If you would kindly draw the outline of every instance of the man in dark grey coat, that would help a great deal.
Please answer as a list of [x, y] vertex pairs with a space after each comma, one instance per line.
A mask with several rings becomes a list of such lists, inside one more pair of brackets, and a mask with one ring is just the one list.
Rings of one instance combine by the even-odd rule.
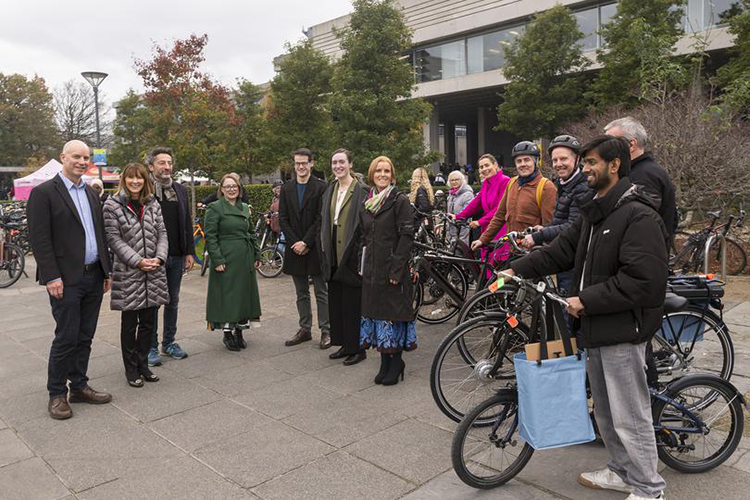
[[611, 122], [604, 129], [606, 134], [624, 138], [628, 141], [631, 160], [631, 171], [629, 177], [632, 183], [642, 186], [653, 197], [657, 204], [657, 211], [664, 222], [670, 243], [677, 226], [676, 189], [667, 172], [655, 159], [652, 153], [645, 151], [648, 138], [647, 133], [642, 124], [632, 117], [625, 117]]

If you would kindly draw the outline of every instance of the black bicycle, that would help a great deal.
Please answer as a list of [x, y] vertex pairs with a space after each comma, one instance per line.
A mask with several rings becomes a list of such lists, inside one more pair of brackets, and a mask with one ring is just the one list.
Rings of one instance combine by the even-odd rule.
[[[721, 271], [722, 254], [721, 249], [721, 240], [725, 239], [726, 273], [730, 275], [738, 275], [743, 272], [747, 264], [747, 255], [741, 244], [728, 236], [732, 228], [742, 227], [746, 214], [742, 209], [737, 217], [729, 216], [727, 222], [716, 226], [721, 216], [721, 211], [707, 212], [710, 219], [709, 224], [699, 231], [694, 233], [679, 231], [675, 234], [670, 262], [670, 267], [678, 274], [699, 272], [704, 269], [706, 258], [708, 256], [708, 268], [706, 272], [717, 273]], [[709, 248], [707, 246], [712, 235], [714, 238]]]
[[260, 252], [260, 265], [257, 269], [260, 275], [266, 278], [273, 278], [279, 276], [282, 272], [284, 260], [282, 241], [281, 236], [274, 233], [271, 227], [271, 221], [276, 212], [268, 212], [260, 212], [256, 221], [255, 232], [259, 242]]
[[[715, 468], [729, 458], [739, 445], [744, 430], [743, 397], [731, 383], [715, 375], [701, 374], [687, 376], [664, 385], [655, 380], [649, 380], [649, 390], [651, 394], [653, 420], [659, 458], [666, 464], [676, 470], [687, 473], [703, 472]], [[518, 436], [519, 417], [517, 388], [514, 382], [508, 385], [467, 413], [455, 433], [452, 445], [451, 456], [454, 469], [463, 482], [475, 488], [488, 489], [500, 486], [514, 477], [524, 468], [533, 455], [534, 449]], [[538, 298], [545, 297], [548, 308], [559, 308], [565, 300], [535, 283], [513, 276], [512, 281]], [[508, 341], [502, 343], [492, 370], [498, 373], [505, 361], [509, 360]], [[687, 306], [687, 299], [673, 296], [665, 308], [678, 308]], [[560, 323], [561, 314], [555, 314], [556, 322]], [[558, 329], [565, 326], [557, 324]]]

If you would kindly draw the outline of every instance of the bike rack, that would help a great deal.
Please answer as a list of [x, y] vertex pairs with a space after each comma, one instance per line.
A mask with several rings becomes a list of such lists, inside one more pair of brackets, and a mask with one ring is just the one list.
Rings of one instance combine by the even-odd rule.
[[720, 239], [720, 247], [721, 269], [721, 279], [726, 280], [726, 239], [724, 235], [720, 234], [714, 234], [707, 240], [704, 252], [704, 273], [709, 274], [709, 255], [710, 249], [716, 238]]

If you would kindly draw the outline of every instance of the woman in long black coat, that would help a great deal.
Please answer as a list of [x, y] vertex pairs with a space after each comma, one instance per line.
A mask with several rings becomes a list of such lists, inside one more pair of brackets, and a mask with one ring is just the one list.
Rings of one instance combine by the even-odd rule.
[[381, 353], [381, 366], [374, 382], [386, 385], [396, 385], [399, 376], [403, 379], [405, 365], [401, 352], [416, 349], [415, 311], [413, 306], [414, 286], [409, 268], [409, 260], [414, 239], [413, 212], [409, 199], [404, 193], [399, 192], [395, 185], [395, 169], [389, 157], [381, 156], [372, 161], [368, 173], [368, 179], [373, 186], [361, 214], [361, 221], [363, 234], [362, 263], [362, 319], [360, 333], [360, 344], [363, 348], [374, 347]]
[[362, 281], [359, 271], [359, 251], [361, 244], [361, 223], [360, 214], [368, 192], [352, 175], [353, 166], [351, 153], [344, 149], [338, 149], [332, 154], [331, 167], [336, 180], [332, 182], [323, 196], [321, 207], [321, 220], [319, 254], [323, 276], [328, 284], [328, 301], [330, 324], [331, 344], [340, 347], [337, 351], [329, 355], [330, 359], [346, 358], [342, 364], [349, 366], [356, 364], [366, 359], [366, 350], [359, 345], [359, 338], [362, 298]]

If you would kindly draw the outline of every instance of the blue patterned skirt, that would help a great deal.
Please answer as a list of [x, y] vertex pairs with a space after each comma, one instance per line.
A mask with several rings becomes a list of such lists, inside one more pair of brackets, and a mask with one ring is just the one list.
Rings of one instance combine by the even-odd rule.
[[375, 320], [363, 317], [361, 320], [360, 337], [360, 346], [365, 349], [370, 348], [376, 348], [380, 353], [392, 354], [397, 352], [413, 350], [417, 348], [417, 342], [415, 325], [415, 321], [399, 321]]

